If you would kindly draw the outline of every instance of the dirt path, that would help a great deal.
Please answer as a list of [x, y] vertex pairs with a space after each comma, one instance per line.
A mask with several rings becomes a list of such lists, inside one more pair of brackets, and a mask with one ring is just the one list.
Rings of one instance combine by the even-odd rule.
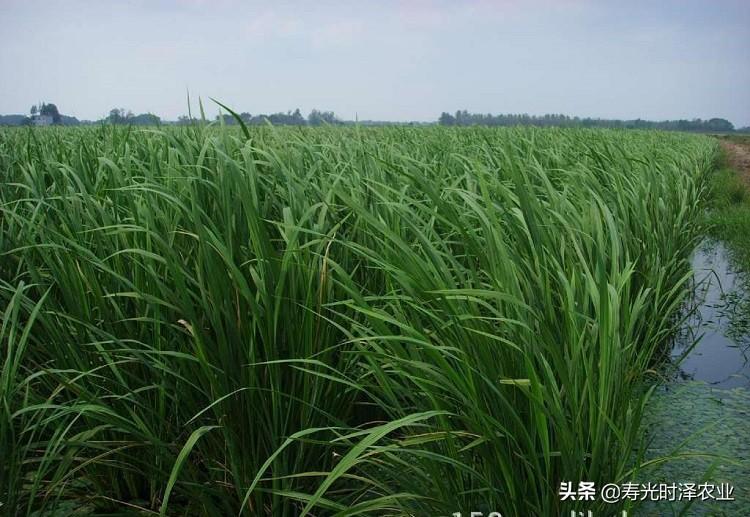
[[730, 166], [735, 169], [748, 187], [750, 187], [750, 137], [745, 142], [739, 143], [722, 139], [721, 144], [722, 148], [727, 152]]

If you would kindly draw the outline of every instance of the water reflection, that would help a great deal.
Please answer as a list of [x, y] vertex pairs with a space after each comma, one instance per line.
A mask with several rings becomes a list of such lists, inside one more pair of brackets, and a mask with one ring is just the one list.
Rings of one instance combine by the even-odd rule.
[[691, 309], [691, 314], [683, 326], [683, 330], [672, 349], [672, 356], [675, 360], [687, 354], [680, 366], [681, 377], [702, 381], [721, 388], [750, 387], [750, 322], [747, 317], [750, 312], [750, 295], [747, 291], [748, 279], [732, 267], [728, 251], [720, 242], [706, 241], [695, 251], [692, 262], [695, 273], [696, 287]]

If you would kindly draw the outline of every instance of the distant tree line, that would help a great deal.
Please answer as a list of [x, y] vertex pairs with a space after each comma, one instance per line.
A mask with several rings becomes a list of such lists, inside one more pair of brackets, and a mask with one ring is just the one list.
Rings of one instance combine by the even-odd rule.
[[[443, 111], [438, 120], [439, 124], [449, 126], [469, 126], [473, 125], [494, 126], [516, 126], [555, 127], [612, 128], [633, 129], [654, 129], [674, 131], [717, 132], [734, 132], [734, 127], [732, 123], [722, 118], [682, 120], [650, 121], [641, 119], [629, 120], [590, 118], [571, 117], [563, 114], [547, 114], [540, 116], [524, 114], [502, 114], [496, 115], [488, 114], [470, 113], [464, 109], [451, 114]], [[750, 128], [742, 128], [741, 132], [750, 130]]]
[[[306, 119], [298, 108], [293, 111], [281, 112], [274, 113], [267, 115], [263, 114], [251, 115], [250, 113], [244, 112], [239, 114], [240, 119], [247, 125], [261, 125], [269, 123], [276, 125], [285, 125], [302, 126], [307, 125], [314, 126], [318, 126], [326, 124], [331, 125], [343, 124], [332, 111], [320, 111], [314, 108], [308, 115]], [[223, 116], [223, 122], [228, 125], [232, 125], [238, 123], [234, 116], [227, 114], [219, 116], [217, 114], [216, 120], [220, 120]], [[188, 117], [181, 117], [178, 122], [185, 123], [189, 122]]]
[[57, 106], [53, 103], [41, 102], [30, 107], [29, 115], [14, 114], [12, 115], [0, 115], [0, 125], [15, 126], [31, 126], [36, 118], [43, 117], [51, 124], [56, 125], [76, 125], [80, 123], [76, 118], [60, 114]]
[[[31, 107], [30, 115], [0, 115], [0, 125], [15, 126], [32, 125], [36, 117], [43, 116], [51, 116], [51, 123], [55, 125], [80, 125], [101, 124], [124, 125], [142, 125], [146, 126], [166, 124], [188, 125], [197, 120], [186, 115], [181, 116], [175, 121], [164, 121], [158, 116], [152, 113], [135, 114], [131, 111], [123, 108], [113, 108], [106, 117], [96, 121], [80, 121], [76, 118], [60, 114], [56, 105], [49, 103], [41, 103]], [[325, 125], [337, 125], [346, 123], [337, 117], [333, 111], [324, 111], [313, 109], [305, 118], [299, 108], [292, 111], [253, 115], [247, 112], [240, 113], [240, 117], [246, 125], [263, 125], [269, 123], [276, 125], [316, 126]], [[224, 114], [216, 117], [216, 122], [223, 118], [224, 123], [228, 125], [238, 124], [233, 115]]]
[[135, 116], [131, 111], [126, 111], [121, 108], [111, 109], [108, 117], [101, 122], [107, 122], [116, 125], [157, 125], [161, 124], [161, 118], [151, 113], [143, 113]]
[[32, 106], [29, 111], [29, 115], [0, 115], [0, 125], [13, 126], [27, 126], [35, 124], [40, 118], [44, 117], [45, 126], [47, 121], [53, 125], [62, 125], [66, 126], [100, 124], [105, 123], [123, 125], [157, 125], [161, 123], [161, 119], [156, 115], [149, 113], [134, 115], [131, 111], [127, 111], [121, 108], [117, 108], [110, 110], [109, 115], [106, 117], [97, 121], [82, 121], [74, 117], [61, 114], [57, 106], [53, 103], [43, 103]]
[[[524, 114], [490, 114], [470, 113], [466, 110], [460, 110], [452, 114], [443, 111], [438, 120], [438, 124], [446, 126], [518, 126], [650, 129], [677, 131], [750, 133], [750, 127], [735, 129], [732, 123], [722, 118], [682, 120], [651, 121], [642, 119], [628, 120], [572, 117], [561, 114], [548, 114], [540, 116]], [[92, 124], [137, 125], [149, 126], [164, 124], [186, 125], [194, 123], [196, 119], [186, 116], [181, 116], [175, 121], [163, 121], [157, 115], [150, 113], [135, 114], [122, 108], [113, 108], [106, 117], [96, 121], [80, 121], [74, 117], [61, 114], [54, 103], [42, 102], [31, 107], [28, 115], [0, 115], [0, 125], [13, 126], [33, 125], [40, 117], [44, 117], [44, 122], [60, 125], [87, 125]], [[253, 115], [245, 111], [239, 115], [244, 124], [251, 125], [263, 125], [269, 123], [276, 125], [307, 126], [336, 125], [427, 125], [435, 123], [411, 122], [367, 121], [352, 122], [339, 119], [333, 112], [314, 109], [305, 117], [298, 108], [292, 111]], [[224, 114], [216, 117], [216, 121], [223, 120], [224, 124], [231, 125], [238, 124], [233, 115]]]

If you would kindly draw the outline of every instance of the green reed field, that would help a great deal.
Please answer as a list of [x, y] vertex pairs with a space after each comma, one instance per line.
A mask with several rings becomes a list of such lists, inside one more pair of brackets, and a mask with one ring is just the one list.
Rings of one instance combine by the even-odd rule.
[[[557, 495], [561, 481], [625, 482], [633, 479], [633, 458], [641, 444], [640, 417], [654, 373], [651, 369], [673, 332], [690, 277], [689, 255], [699, 237], [706, 180], [718, 149], [712, 139], [684, 134], [598, 130], [446, 128], [234, 128], [200, 125], [141, 130], [116, 127], [0, 130], [0, 511], [13, 515], [65, 515], [78, 511], [173, 515], [449, 515], [454, 512], [497, 511], [506, 515], [555, 515], [567, 509]], [[577, 509], [604, 510], [598, 500]]]

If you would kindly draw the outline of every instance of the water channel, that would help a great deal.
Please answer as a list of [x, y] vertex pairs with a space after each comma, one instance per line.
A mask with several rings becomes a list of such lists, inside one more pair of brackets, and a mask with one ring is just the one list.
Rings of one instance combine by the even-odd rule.
[[680, 457], [641, 472], [639, 482], [718, 485], [727, 482], [733, 489], [731, 501], [703, 500], [699, 499], [651, 502], [645, 503], [634, 511], [634, 515], [665, 516], [671, 515], [750, 516], [750, 320], [750, 295], [748, 278], [733, 266], [729, 251], [720, 242], [704, 241], [692, 256], [695, 290], [687, 309], [687, 315], [671, 351], [672, 362], [675, 366], [670, 380], [659, 386], [648, 404], [644, 420], [645, 434], [649, 442], [645, 459], [676, 455]]

